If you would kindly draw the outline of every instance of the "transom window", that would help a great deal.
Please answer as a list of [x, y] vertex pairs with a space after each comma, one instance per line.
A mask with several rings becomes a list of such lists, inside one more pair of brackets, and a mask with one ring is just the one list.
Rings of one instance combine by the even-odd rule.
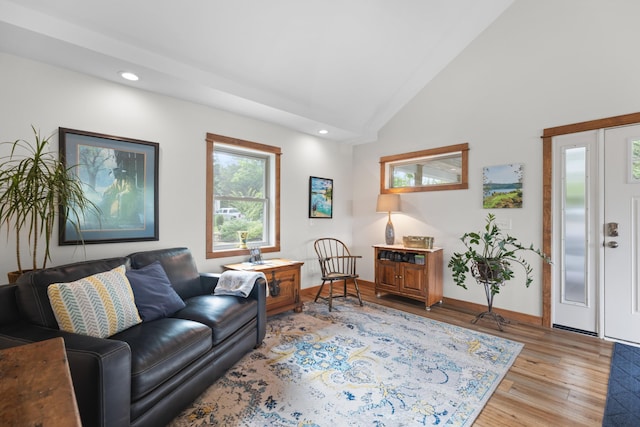
[[[259, 247], [262, 252], [280, 251], [279, 236], [279, 200], [280, 164], [281, 148], [207, 133], [207, 258], [214, 258], [247, 254], [251, 248]], [[241, 239], [241, 234], [246, 241], [246, 248]]]
[[381, 193], [395, 193], [463, 189], [468, 188], [468, 143], [389, 156], [380, 158], [381, 172]]

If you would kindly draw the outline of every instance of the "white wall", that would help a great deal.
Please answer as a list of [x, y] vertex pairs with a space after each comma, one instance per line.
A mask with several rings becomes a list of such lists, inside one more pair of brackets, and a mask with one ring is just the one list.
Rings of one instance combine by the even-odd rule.
[[[524, 205], [522, 209], [491, 210], [498, 218], [511, 220], [513, 227], [510, 232], [525, 242], [541, 247], [542, 223], [542, 149], [540, 137], [544, 128], [640, 111], [640, 58], [638, 54], [640, 2], [633, 0], [535, 0], [518, 0], [384, 127], [377, 142], [354, 147], [354, 244], [360, 253], [369, 255], [363, 262], [361, 271], [364, 278], [373, 280], [373, 259], [371, 245], [382, 242], [386, 216], [374, 213], [376, 196], [379, 191], [379, 157], [388, 155], [466, 142], [470, 145], [470, 188], [466, 190], [418, 193], [402, 195], [403, 213], [392, 216], [397, 235], [433, 235], [437, 246], [445, 248], [445, 264], [453, 252], [464, 248], [458, 239], [465, 231], [475, 231], [482, 227], [488, 210], [482, 209], [482, 167], [511, 163], [524, 163]], [[530, 289], [525, 288], [522, 275], [506, 286], [496, 298], [495, 306], [538, 316], [542, 314], [540, 268], [542, 264], [535, 257], [528, 257], [534, 264], [536, 275]], [[478, 285], [470, 281], [468, 292], [454, 285], [450, 271], [445, 269], [444, 296], [484, 304], [484, 294]]]
[[[374, 280], [372, 245], [382, 241], [386, 216], [374, 212], [379, 183], [379, 156], [466, 142], [470, 144], [470, 189], [402, 195], [404, 213], [393, 216], [397, 235], [432, 235], [445, 250], [445, 263], [454, 251], [463, 249], [457, 237], [482, 226], [487, 212], [481, 208], [482, 167], [507, 163], [525, 163], [524, 208], [492, 211], [501, 219], [512, 220], [514, 236], [541, 246], [541, 135], [543, 128], [640, 111], [640, 57], [636, 54], [640, 31], [635, 18], [640, 15], [640, 2], [633, 0], [517, 0], [512, 6], [381, 130], [378, 142], [350, 147], [225, 112], [169, 98], [8, 55], [0, 54], [0, 142], [29, 136], [31, 123], [48, 133], [63, 127], [160, 142], [160, 242], [87, 245], [85, 249], [54, 246], [52, 265], [161, 247], [190, 246], [202, 271], [220, 271], [220, 265], [241, 259], [205, 260], [205, 133], [210, 132], [282, 147], [282, 252], [274, 255], [303, 260], [303, 288], [319, 283], [312, 243], [319, 236], [332, 235], [352, 244], [354, 252], [365, 256], [358, 268], [364, 280]], [[534, 315], [541, 315], [541, 286], [538, 274], [528, 290], [521, 282], [510, 283], [496, 299], [496, 306]], [[308, 177], [312, 175], [335, 179], [334, 219], [307, 219]], [[455, 286], [446, 269], [444, 291], [446, 297], [484, 303], [483, 293], [474, 283], [467, 292]], [[0, 281], [15, 267], [13, 239], [0, 232]], [[532, 258], [538, 273], [540, 262]]]
[[[317, 262], [311, 245], [315, 238], [329, 234], [351, 242], [351, 178], [352, 148], [251, 119], [102, 80], [6, 54], [0, 54], [0, 141], [10, 141], [20, 138], [31, 139], [31, 123], [46, 136], [64, 127], [160, 143], [159, 187], [160, 227], [159, 242], [118, 243], [90, 245], [79, 247], [57, 247], [57, 229], [55, 234], [51, 265], [112, 256], [125, 255], [134, 251], [185, 245], [192, 250], [201, 271], [219, 272], [222, 264], [244, 260], [240, 257], [211, 260], [205, 260], [205, 197], [206, 153], [205, 134], [209, 132], [281, 147], [283, 152], [281, 166], [281, 252], [269, 256], [280, 256], [304, 261], [302, 286], [318, 285]], [[333, 178], [335, 187], [334, 220], [308, 220], [308, 180], [310, 175]], [[0, 283], [6, 283], [6, 273], [16, 269], [14, 236], [6, 237], [6, 228], [2, 228], [0, 238]], [[52, 148], [57, 151], [57, 133]], [[7, 154], [6, 147], [0, 156]]]

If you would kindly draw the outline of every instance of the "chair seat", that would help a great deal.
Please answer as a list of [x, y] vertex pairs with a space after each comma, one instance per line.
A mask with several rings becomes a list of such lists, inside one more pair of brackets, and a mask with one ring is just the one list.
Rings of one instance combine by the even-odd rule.
[[326, 276], [321, 277], [324, 280], [335, 280], [352, 279], [360, 277], [356, 274], [352, 275], [353, 274], [346, 274], [337, 272], [335, 273], [330, 273]]

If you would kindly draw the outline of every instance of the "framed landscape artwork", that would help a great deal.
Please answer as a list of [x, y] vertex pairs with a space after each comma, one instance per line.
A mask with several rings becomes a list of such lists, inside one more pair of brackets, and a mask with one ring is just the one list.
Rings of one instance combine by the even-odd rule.
[[522, 208], [523, 202], [523, 164], [518, 163], [495, 166], [483, 167], [483, 208], [489, 209], [500, 208]]
[[333, 179], [315, 177], [311, 176], [309, 182], [309, 218], [332, 218], [333, 204]]
[[85, 194], [94, 204], [98, 208], [98, 212], [85, 212], [85, 217], [74, 219], [79, 225], [80, 235], [63, 214], [60, 218], [59, 241], [60, 245], [72, 245], [84, 243], [104, 243], [158, 240], [158, 170], [159, 144], [155, 143], [64, 128], [59, 128], [60, 155], [67, 168], [70, 168], [80, 181]]

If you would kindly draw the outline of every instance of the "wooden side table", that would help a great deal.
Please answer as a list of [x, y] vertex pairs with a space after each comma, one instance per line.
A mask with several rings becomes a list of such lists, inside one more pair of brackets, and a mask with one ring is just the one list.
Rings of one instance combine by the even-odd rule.
[[270, 296], [267, 299], [267, 315], [274, 315], [289, 310], [293, 310], [297, 313], [301, 312], [303, 305], [300, 299], [301, 278], [301, 266], [305, 263], [298, 261], [279, 258], [264, 260], [264, 264], [241, 263], [224, 265], [223, 270], [235, 270], [256, 271], [263, 272], [266, 276], [270, 292]]
[[[375, 291], [378, 298], [384, 292], [424, 301], [426, 310], [430, 310], [432, 305], [442, 302], [443, 294], [443, 284], [442, 280], [443, 268], [443, 248], [422, 249], [418, 248], [408, 248], [401, 245], [374, 245], [375, 255]], [[420, 258], [420, 262], [416, 261]]]
[[0, 350], [0, 406], [1, 424], [9, 426], [73, 427], [82, 425], [80, 419], [69, 369], [63, 339], [56, 338], [48, 340]]

